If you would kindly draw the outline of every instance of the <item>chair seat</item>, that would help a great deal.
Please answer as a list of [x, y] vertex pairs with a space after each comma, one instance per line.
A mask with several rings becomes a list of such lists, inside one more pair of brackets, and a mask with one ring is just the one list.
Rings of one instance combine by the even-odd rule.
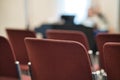
[[[22, 80], [31, 80], [31, 77], [27, 75], [22, 75]], [[1, 80], [1, 79], [0, 78], [0, 80]]]
[[0, 75], [0, 80], [19, 80], [16, 78], [6, 77], [2, 76], [2, 78]]
[[96, 71], [100, 70], [100, 68], [98, 64], [94, 64], [91, 68], [92, 71]]
[[28, 71], [29, 69], [28, 65], [25, 65], [21, 64], [20, 67], [22, 71]]

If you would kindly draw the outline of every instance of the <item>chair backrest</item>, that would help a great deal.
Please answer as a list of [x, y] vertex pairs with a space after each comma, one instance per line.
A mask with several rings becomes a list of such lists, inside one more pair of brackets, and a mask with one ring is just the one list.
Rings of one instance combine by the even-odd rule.
[[104, 34], [106, 33], [100, 33], [102, 34], [98, 34], [96, 37], [96, 41], [98, 49], [99, 53], [100, 52], [99, 58], [100, 64], [100, 66], [103, 70], [105, 68], [103, 58], [103, 45], [107, 42], [120, 42], [120, 34], [106, 34], [108, 33]]
[[17, 60], [20, 61], [21, 64], [27, 64], [29, 61], [26, 48], [25, 46], [24, 39], [26, 37], [36, 37], [35, 33], [33, 31], [23, 30], [9, 29], [5, 30], [7, 31], [8, 37], [12, 45], [15, 55]]
[[77, 41], [83, 44], [86, 48], [87, 50], [91, 49], [89, 48], [89, 44], [86, 36], [83, 32], [79, 31], [71, 30], [60, 30], [50, 29], [46, 31], [46, 37], [50, 39], [54, 39], [65, 40], [70, 40]]
[[33, 80], [92, 80], [90, 65], [90, 60], [89, 62], [87, 51], [83, 45], [81, 43], [73, 41], [58, 40], [46, 39], [39, 39], [27, 38], [25, 41], [29, 56], [29, 58], [31, 62], [31, 66], [32, 76]]
[[110, 80], [120, 80], [120, 41], [119, 43], [117, 42], [107, 42], [109, 43], [105, 43], [104, 48], [104, 55], [103, 53], [105, 64], [105, 70], [107, 74], [107, 79]]
[[43, 37], [46, 38], [46, 30], [51, 29], [65, 30], [69, 30], [82, 31], [84, 34], [85, 32], [85, 34], [87, 37], [89, 43], [90, 49], [94, 51], [95, 52], [96, 52], [96, 48], [95, 45], [96, 45], [94, 37], [94, 29], [80, 24], [81, 25], [66, 25], [52, 24], [44, 24], [40, 26], [36, 28], [35, 27], [35, 32], [38, 33], [42, 33]]
[[10, 45], [8, 40], [5, 38], [1, 36], [0, 37], [0, 77], [9, 77], [13, 78], [11, 77], [15, 78], [19, 78], [16, 65], [15, 62], [15, 58]]

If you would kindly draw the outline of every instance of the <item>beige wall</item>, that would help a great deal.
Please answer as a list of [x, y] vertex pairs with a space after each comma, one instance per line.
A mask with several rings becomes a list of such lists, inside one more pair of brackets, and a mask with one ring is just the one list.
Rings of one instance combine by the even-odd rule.
[[18, 26], [23, 28], [25, 26], [24, 11], [24, 7], [23, 0], [0, 0], [0, 26], [8, 26], [11, 27], [9, 26], [14, 27]]
[[[26, 23], [25, 14], [25, 8], [24, 10], [25, 5], [24, 2], [25, 0], [4, 0], [0, 0], [0, 35], [2, 35], [6, 36], [5, 31], [6, 28], [16, 28], [23, 29], [27, 28], [25, 27]], [[28, 1], [28, 5], [29, 21], [30, 27], [31, 25], [30, 29], [34, 29], [37, 25], [38, 26], [43, 23], [48, 21], [52, 22], [56, 21], [58, 16], [58, 12], [59, 12], [57, 8], [58, 8], [58, 5], [57, 5], [59, 1], [62, 1], [60, 0], [49, 0], [51, 1], [45, 0], [27, 0], [25, 1]]]
[[1, 35], [5, 36], [6, 34], [5, 33], [5, 29], [8, 28], [17, 28], [21, 29], [25, 28], [25, 24], [24, 13], [24, 7], [23, 0], [0, 0], [0, 35]]
[[30, 22], [31, 28], [33, 28], [40, 25], [40, 24], [48, 22], [48, 21], [53, 22], [56, 20], [57, 20], [58, 14], [58, 5], [57, 7], [58, 0], [49, 0], [51, 1], [45, 0], [29, 0], [29, 12]]
[[[22, 29], [26, 28], [25, 25], [26, 25], [25, 16], [24, 4], [24, 0], [0, 0], [0, 35], [5, 35], [5, 28], [18, 28]], [[38, 26], [42, 24], [42, 23], [46, 23], [48, 21], [53, 22], [57, 20], [58, 20], [59, 9], [64, 6], [58, 5], [61, 1], [62, 0], [28, 0], [28, 7], [29, 17], [29, 21], [31, 28], [32, 29], [33, 29]], [[117, 32], [118, 30], [118, 1], [120, 0], [93, 0], [93, 2], [100, 2], [100, 4], [102, 8], [103, 13], [105, 14], [108, 19], [110, 23], [115, 29]]]
[[118, 24], [119, 16], [119, 8], [118, 10], [119, 4], [119, 0], [93, 0], [93, 3], [98, 4], [101, 8], [101, 10], [105, 16], [106, 16], [108, 21], [113, 28], [114, 28], [116, 32], [119, 32], [119, 27], [118, 29], [119, 24], [118, 26], [119, 22]]

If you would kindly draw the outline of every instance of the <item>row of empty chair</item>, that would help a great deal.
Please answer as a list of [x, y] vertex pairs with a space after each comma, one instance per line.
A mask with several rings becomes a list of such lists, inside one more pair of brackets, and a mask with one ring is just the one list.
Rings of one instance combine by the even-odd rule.
[[99, 53], [100, 69], [101, 67], [101, 69], [105, 69], [104, 61], [102, 60], [104, 60], [103, 57], [103, 53], [104, 55], [103, 50], [103, 45], [107, 42], [120, 42], [120, 34], [100, 34], [96, 36], [96, 41]]
[[[48, 39], [52, 39], [63, 40], [70, 40], [79, 42], [83, 44], [87, 50], [88, 53], [91, 61], [90, 60], [91, 64], [92, 69], [94, 69], [94, 65], [93, 58], [93, 52], [94, 51], [90, 50], [90, 48], [87, 37], [86, 36], [83, 32], [79, 31], [69, 30], [60, 30], [50, 29], [52, 30], [47, 30], [46, 32], [46, 36]], [[98, 68], [95, 69], [96, 71]]]
[[[30, 70], [32, 70], [32, 79], [35, 80], [49, 80], [47, 79], [54, 80], [68, 79], [71, 80], [75, 79], [88, 80], [88, 79], [92, 80], [91, 70], [90, 66], [90, 62], [88, 56], [87, 51], [84, 46], [80, 43], [72, 41], [68, 41], [52, 40], [48, 40], [30, 39], [26, 39], [26, 45], [28, 50], [28, 54], [31, 64], [32, 62]], [[4, 44], [2, 45], [1, 45], [4, 49], [4, 50], [1, 48], [3, 51], [9, 51], [5, 49], [10, 49], [11, 51], [11, 53], [1, 52], [5, 54], [3, 55], [2, 56], [1, 61], [3, 61], [4, 60], [6, 64], [0, 65], [1, 67], [0, 66], [1, 76], [0, 74], [1, 78], [0, 80], [17, 80], [22, 78], [21, 75], [19, 65], [15, 65], [15, 57], [13, 53], [12, 52], [12, 48], [10, 47], [9, 40], [8, 42], [6, 38], [1, 37], [2, 40], [3, 38], [5, 42], [0, 42]], [[7, 75], [7, 79], [2, 79], [4, 78], [2, 77], [6, 78]], [[21, 79], [24, 80], [28, 80], [27, 78], [25, 79]], [[7, 42], [7, 47], [6, 47], [5, 43], [6, 44]], [[5, 59], [9, 58], [8, 59], [8, 60]], [[10, 73], [12, 72], [13, 74]], [[47, 51], [46, 49], [47, 47]], [[31, 53], [32, 51], [32, 55]], [[3, 73], [2, 71], [3, 69]], [[75, 50], [72, 50], [73, 49]], [[7, 61], [9, 62], [6, 62]], [[8, 66], [9, 65], [11, 66]], [[7, 67], [4, 67], [5, 66]]]
[[[9, 40], [8, 43], [10, 40], [10, 46], [12, 53], [10, 54], [12, 54], [14, 58], [13, 62], [18, 61], [16, 60], [20, 61], [21, 68], [20, 69], [27, 71], [28, 71], [28, 67], [27, 63], [30, 61], [31, 62], [30, 71], [31, 72], [32, 71], [31, 75], [33, 80], [38, 80], [42, 79], [43, 80], [54, 79], [52, 80], [59, 79], [69, 79], [71, 80], [76, 79], [85, 80], [92, 79], [91, 61], [88, 54], [89, 47], [88, 42], [85, 35], [81, 32], [75, 31], [76, 32], [72, 31], [58, 30], [59, 31], [53, 30], [48, 30], [46, 33], [48, 39], [36, 39], [36, 36], [34, 32], [21, 30], [7, 30]], [[118, 42], [119, 45], [119, 42], [120, 34], [119, 34], [100, 34], [96, 36], [96, 40], [99, 52], [100, 52], [100, 57], [99, 55], [100, 63], [100, 68], [103, 69], [109, 74], [110, 71], [105, 67], [105, 63], [106, 65], [107, 63], [104, 57], [105, 52], [107, 49], [102, 46], [107, 42]], [[116, 79], [114, 80], [119, 80], [119, 76], [117, 79], [116, 77], [118, 76], [112, 78]], [[108, 45], [114, 44], [118, 44], [116, 43], [109, 43]], [[31, 38], [30, 38], [25, 39], [25, 36], [26, 37], [33, 37]], [[58, 32], [56, 33], [54, 35], [54, 32]], [[78, 68], [78, 67], [83, 68], [81, 69]], [[103, 38], [100, 37], [103, 35]], [[61, 34], [57, 34], [61, 32]], [[111, 49], [113, 52], [115, 51]], [[85, 67], [86, 69], [85, 71], [84, 69]], [[78, 35], [81, 34], [82, 36]], [[24, 43], [24, 38], [25, 40], [25, 42]], [[82, 75], [83, 77], [79, 76]], [[64, 35], [68, 34], [67, 35], [67, 36]], [[102, 66], [103, 64], [104, 66], [104, 67]], [[1, 73], [5, 74], [2, 72], [1, 72]], [[20, 74], [19, 72], [18, 76]], [[65, 34], [62, 33], [67, 33]], [[104, 40], [105, 37], [106, 39]], [[26, 49], [27, 46], [27, 51]], [[1, 71], [2, 67], [0, 70]], [[28, 80], [30, 77], [29, 75], [29, 77]], [[113, 79], [108, 79], [111, 80]], [[26, 47], [25, 45], [26, 43]], [[85, 77], [86, 75], [86, 79]]]
[[[92, 80], [92, 78], [93, 78], [91, 73], [92, 73], [90, 66], [90, 62], [87, 51], [83, 45], [82, 44], [75, 41], [58, 40], [44, 39], [27, 38], [26, 40], [25, 40], [28, 51], [29, 57], [32, 64], [31, 63], [32, 76], [33, 80], [40, 80], [38, 79], [45, 80], [51, 79], [49, 80], [65, 80], [63, 79], [70, 80], [89, 80], [87, 79]], [[120, 78], [119, 73], [120, 75], [120, 71], [119, 69], [120, 65], [119, 61], [120, 55], [119, 53], [120, 49], [120, 43], [118, 42], [108, 42], [104, 44], [103, 49], [103, 59], [105, 63], [105, 70], [107, 74], [105, 79], [110, 80], [119, 80]], [[47, 47], [47, 51], [46, 49]], [[39, 72], [36, 72], [37, 71]]]
[[21, 70], [19, 66], [19, 63], [16, 59], [12, 49], [9, 41], [5, 38], [1, 36], [0, 37], [0, 80], [31, 80], [30, 76], [24, 75], [21, 73]]
[[35, 31], [34, 33], [33, 31], [21, 30], [7, 29], [6, 31], [8, 35], [8, 37], [9, 39], [14, 52], [17, 60], [20, 61], [21, 65], [20, 63], [20, 66], [23, 71], [27, 71], [28, 69], [27, 63], [29, 62], [29, 61], [26, 48], [24, 42], [24, 38], [27, 37], [36, 37]]
[[[47, 38], [54, 39], [66, 40], [70, 40], [77, 41], [81, 43], [85, 46], [88, 51], [90, 50], [88, 40], [87, 42], [87, 38], [86, 35], [82, 32], [78, 31], [64, 30], [47, 30], [46, 35]], [[120, 42], [120, 34], [114, 34], [102, 33], [100, 34], [95, 37], [97, 45], [98, 50], [100, 54], [99, 58], [100, 62], [100, 68], [103, 69], [104, 69], [103, 53], [103, 45], [107, 42]]]

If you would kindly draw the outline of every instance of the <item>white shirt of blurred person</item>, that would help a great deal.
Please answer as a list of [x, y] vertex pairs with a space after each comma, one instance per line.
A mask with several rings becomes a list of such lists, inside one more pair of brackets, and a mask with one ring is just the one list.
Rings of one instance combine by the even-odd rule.
[[99, 14], [96, 12], [95, 11], [93, 8], [89, 8], [88, 13], [88, 18], [83, 22], [83, 26], [84, 25], [88, 27], [91, 27], [97, 30], [102, 31], [107, 31], [108, 30], [108, 26], [107, 22], [104, 17], [100, 14]]

